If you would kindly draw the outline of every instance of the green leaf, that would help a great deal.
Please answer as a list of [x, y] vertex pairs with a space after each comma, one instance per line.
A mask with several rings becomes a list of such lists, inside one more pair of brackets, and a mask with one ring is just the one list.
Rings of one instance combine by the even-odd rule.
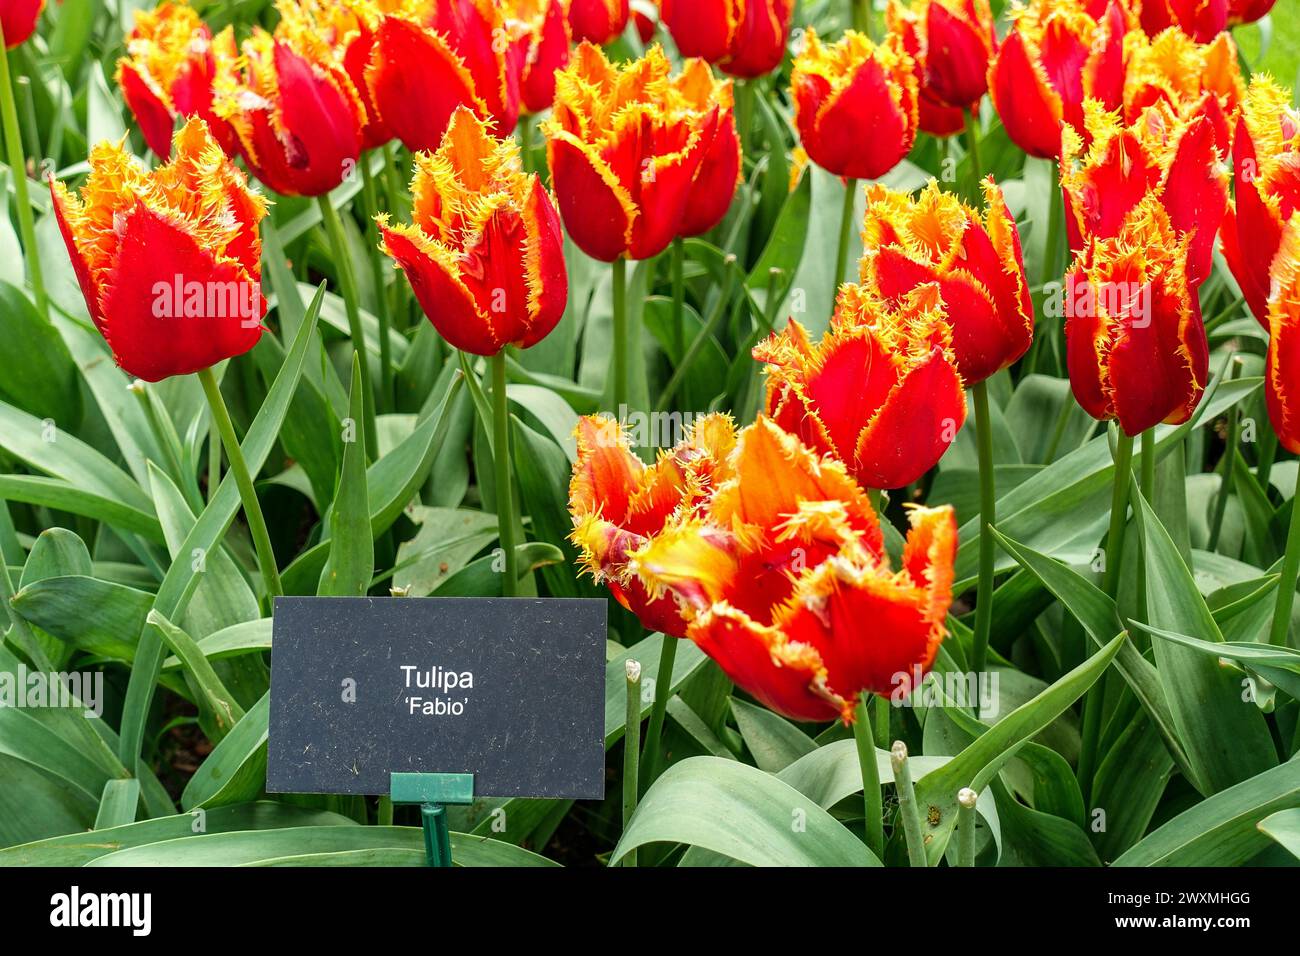
[[0, 378], [0, 396], [36, 418], [52, 422], [60, 429], [71, 432], [77, 428], [82, 416], [82, 402], [77, 369], [67, 348], [55, 328], [40, 315], [22, 291], [7, 282], [0, 281], [0, 340], [5, 341], [6, 371]]
[[1260, 821], [1256, 826], [1260, 831], [1286, 849], [1294, 856], [1300, 859], [1300, 808], [1278, 811]]
[[243, 710], [224, 685], [195, 641], [156, 610], [151, 610], [146, 623], [156, 630], [166, 644], [181, 661], [192, 687], [196, 687], [200, 710], [208, 716], [205, 729], [209, 738], [214, 744], [219, 743], [244, 716]]
[[147, 592], [86, 576], [64, 576], [37, 581], [16, 593], [11, 602], [13, 609], [32, 624], [80, 649], [99, 656], [126, 661], [133, 660], [136, 648], [130, 639], [142, 631], [155, 597]]
[[153, 514], [98, 493], [84, 489], [67, 480], [37, 475], [0, 474], [0, 499], [31, 504], [67, 512], [100, 521], [118, 530], [140, 535], [152, 541], [163, 542], [163, 534], [157, 518]]
[[[669, 692], [674, 693], [709, 660], [692, 641], [654, 634], [607, 661], [605, 683], [605, 746], [607, 750], [621, 738], [625, 729], [627, 696], [625, 671], [627, 661], [634, 659], [642, 665], [642, 674], [657, 675], [663, 640], [679, 640]], [[649, 713], [653, 700], [645, 700], [644, 692], [640, 710], [643, 718]]]
[[268, 692], [238, 722], [233, 729], [207, 756], [186, 786], [181, 798], [181, 807], [187, 811], [200, 807], [209, 808], [241, 803], [257, 798], [265, 787], [270, 696]]
[[141, 789], [139, 779], [110, 779], [105, 785], [95, 823], [95, 830], [108, 829], [131, 823], [135, 820]]
[[731, 709], [736, 719], [737, 726], [759, 769], [772, 773], [777, 773], [796, 761], [817, 749], [815, 744], [809, 737], [788, 721], [763, 707], [759, 707], [733, 697], [730, 701]]
[[361, 432], [364, 420], [361, 371], [359, 358], [354, 354], [352, 371], [350, 415], [355, 437], [345, 444], [341, 474], [335, 499], [330, 512], [330, 549], [328, 561], [322, 572], [317, 594], [323, 596], [365, 596], [374, 573], [374, 545], [368, 503], [365, 447]]
[[[262, 618], [256, 620], [235, 624], [207, 636], [196, 642], [197, 650], [209, 661], [215, 661], [250, 653], [269, 651], [272, 645], [272, 618]], [[164, 673], [182, 668], [181, 658], [173, 656], [165, 659], [162, 669]]]

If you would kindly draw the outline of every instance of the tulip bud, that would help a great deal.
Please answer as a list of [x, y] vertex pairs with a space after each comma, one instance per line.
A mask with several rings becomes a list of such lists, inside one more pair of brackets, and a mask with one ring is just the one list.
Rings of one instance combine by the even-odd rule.
[[1284, 228], [1278, 252], [1273, 261], [1271, 273], [1274, 290], [1270, 298], [1268, 315], [1269, 343], [1266, 371], [1266, 397], [1270, 418], [1283, 447], [1293, 453], [1300, 454], [1300, 211], [1296, 211]]
[[565, 15], [563, 0], [513, 0], [513, 18], [521, 24], [522, 30], [519, 38], [521, 70], [520, 84], [523, 109], [530, 114], [539, 113], [550, 108], [554, 100], [556, 71], [564, 68], [569, 61], [571, 40], [569, 22]]
[[946, 109], [972, 110], [987, 91], [987, 77], [989, 62], [997, 46], [992, 17], [987, 0], [912, 0], [907, 8], [898, 0], [891, 0], [886, 12], [886, 22], [891, 31], [900, 30], [904, 47], [915, 61], [923, 103], [928, 100]]
[[804, 48], [795, 59], [790, 80], [799, 137], [811, 160], [829, 172], [847, 179], [874, 179], [894, 168], [909, 152], [915, 140], [918, 121], [918, 82], [912, 58], [904, 50], [900, 36], [892, 35], [878, 46], [864, 35], [850, 30], [836, 43], [823, 46], [814, 30], [808, 29]]
[[194, 118], [176, 134], [171, 161], [146, 173], [120, 144], [100, 143], [90, 151], [90, 174], [78, 198], [50, 177], [54, 212], [93, 321], [109, 345], [117, 364], [130, 374], [149, 382], [200, 370], [250, 350], [260, 339], [265, 306], [260, 293], [260, 240], [257, 225], [266, 213], [266, 201], [248, 190], [245, 176], [230, 162], [201, 119]]
[[600, 46], [610, 43], [622, 34], [626, 26], [630, 12], [629, 0], [570, 0], [568, 19], [574, 41], [587, 42]]
[[745, 78], [762, 76], [775, 70], [783, 60], [789, 35], [794, 5], [792, 0], [661, 0], [661, 19], [683, 56], [702, 58], [729, 75]]
[[427, 317], [452, 346], [477, 355], [494, 356], [509, 343], [525, 349], [542, 340], [558, 323], [567, 302], [567, 280], [559, 222], [549, 196], [536, 175], [524, 175], [519, 167], [518, 147], [513, 139], [495, 139], [484, 122], [466, 107], [458, 108], [436, 153], [415, 156], [413, 225], [389, 225], [386, 215], [378, 217], [383, 249], [403, 269]]
[[1142, 29], [1151, 37], [1168, 28], [1175, 27], [1198, 42], [1208, 42], [1227, 27], [1230, 0], [1133, 0], [1133, 5], [1138, 14]]
[[0, 26], [3, 30], [6, 49], [13, 49], [28, 40], [34, 31], [44, 6], [44, 0], [0, 0]]

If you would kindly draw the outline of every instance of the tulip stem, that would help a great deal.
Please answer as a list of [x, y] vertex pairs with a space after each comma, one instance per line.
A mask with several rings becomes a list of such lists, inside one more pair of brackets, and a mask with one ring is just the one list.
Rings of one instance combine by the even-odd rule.
[[616, 419], [622, 419], [626, 409], [628, 382], [628, 353], [626, 303], [626, 259], [620, 256], [612, 264], [611, 274], [612, 280], [613, 369], [613, 400]]
[[671, 694], [672, 677], [677, 649], [678, 638], [665, 634], [662, 638], [662, 645], [657, 673], [654, 684], [654, 698], [646, 729], [642, 759], [644, 770], [642, 775], [643, 789], [652, 784], [657, 777], [661, 762], [661, 739], [667, 704]]
[[908, 852], [909, 864], [913, 867], [928, 867], [928, 861], [924, 840], [919, 809], [916, 800], [914, 787], [910, 772], [907, 747], [902, 740], [894, 741], [891, 751], [891, 763], [899, 806], [899, 814], [902, 819]]
[[865, 821], [866, 846], [876, 858], [883, 861], [884, 853], [883, 812], [881, 782], [872, 730], [872, 724], [868, 704], [868, 695], [864, 693], [859, 698], [854, 725], [854, 734], [863, 786]]
[[1269, 637], [1269, 644], [1276, 646], [1283, 646], [1287, 645], [1292, 613], [1300, 571], [1300, 504], [1293, 498], [1286, 548], [1282, 564], [1274, 615]]
[[[1140, 449], [1139, 488], [1144, 499], [1149, 503], [1154, 504], [1156, 457], [1156, 444], [1154, 427], [1146, 429], [1142, 434]], [[1138, 562], [1135, 577], [1140, 619], [1145, 623], [1148, 619], [1147, 611], [1146, 576], [1145, 557]]]
[[515, 522], [512, 486], [512, 468], [507, 390], [507, 366], [505, 349], [490, 358], [493, 379], [492, 386], [494, 440], [493, 444], [496, 508], [497, 506], [499, 545], [504, 553], [505, 564], [502, 594], [506, 597], [516, 596], [519, 577], [514, 538]]
[[364, 444], [368, 460], [373, 461], [377, 458], [374, 394], [371, 384], [369, 362], [361, 319], [356, 282], [341, 220], [326, 193], [317, 197], [322, 219], [333, 254], [354, 349], [360, 358], [359, 366], [361, 374], [364, 424]]
[[0, 26], [0, 116], [14, 191], [14, 195], [24, 254], [37, 310], [48, 321], [48, 304], [35, 235], [34, 220], [29, 196], [24, 153], [12, 83], [8, 51], [6, 47], [2, 26]]
[[679, 361], [683, 355], [685, 347], [684, 334], [684, 239], [678, 235], [672, 240], [670, 270], [671, 276], [672, 312], [672, 331], [675, 353]]
[[1265, 428], [1259, 442], [1258, 457], [1256, 472], [1256, 477], [1261, 489], [1268, 495], [1270, 487], [1271, 471], [1275, 460], [1278, 447], [1278, 441], [1275, 432], [1270, 428]]
[[268, 598], [272, 599], [284, 594], [267, 527], [253, 483], [219, 385], [211, 368], [205, 368], [196, 373], [201, 384], [225, 449], [230, 471], [234, 476], [254, 544], [259, 567]]
[[390, 335], [391, 319], [384, 287], [385, 270], [378, 251], [380, 239], [374, 219], [378, 213], [377, 190], [368, 156], [363, 156], [360, 164], [363, 180], [363, 200], [368, 231], [371, 239], [368, 258], [370, 264], [378, 324], [381, 379], [380, 388], [380, 406], [386, 410], [391, 410], [394, 402], [394, 391]]
[[872, 0], [850, 0], [852, 25], [854, 29], [865, 34], [874, 42], [876, 37]]
[[[1222, 465], [1221, 483], [1211, 520], [1207, 551], [1216, 551], [1220, 539], [1227, 503], [1232, 491], [1234, 476], [1234, 469], [1239, 429], [1239, 418], [1235, 406], [1228, 411], [1228, 421]], [[1242, 372], [1243, 364], [1239, 356], [1234, 356], [1230, 373], [1230, 380], [1236, 380]], [[1144, 464], [1145, 462], [1145, 436], [1144, 438]]]
[[962, 867], [973, 867], [975, 858], [975, 836], [977, 795], [975, 791], [969, 788], [962, 788], [958, 793], [957, 852], [957, 866]]
[[831, 300], [831, 309], [833, 312], [838, 296], [838, 290], [843, 279], [847, 262], [853, 223], [857, 184], [857, 179], [846, 179], [841, 218], [840, 230]]
[[985, 669], [992, 624], [995, 566], [995, 542], [991, 531], [996, 519], [996, 494], [991, 415], [986, 382], [982, 381], [972, 387], [971, 392], [975, 405], [980, 495], [979, 570], [973, 647], [971, 661], [972, 669], [977, 676]]
[[1053, 162], [1052, 167], [1048, 211], [1048, 221], [1042, 263], [1042, 273], [1039, 284], [1045, 286], [1048, 282], [1052, 282], [1062, 275], [1063, 268], [1058, 255], [1058, 248], [1061, 242], [1061, 234], [1064, 224], [1064, 198], [1060, 183], [1059, 167]]
[[[622, 802], [622, 827], [625, 834], [637, 806], [639, 787], [640, 728], [641, 698], [641, 664], [635, 660], [628, 660], [625, 665], [626, 683], [626, 700], [624, 746], [624, 764]], [[637, 852], [635, 847], [624, 856], [623, 867], [637, 867]]]
[[970, 165], [971, 189], [971, 200], [976, 203], [980, 196], [980, 185], [982, 166], [979, 148], [980, 134], [978, 113], [976, 109], [966, 110], [965, 119], [965, 129], [967, 137]]

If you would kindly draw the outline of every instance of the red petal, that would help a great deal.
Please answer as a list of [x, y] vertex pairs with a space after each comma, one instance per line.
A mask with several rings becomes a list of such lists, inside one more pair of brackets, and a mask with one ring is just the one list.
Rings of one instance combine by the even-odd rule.
[[366, 76], [373, 101], [383, 120], [409, 150], [432, 150], [437, 148], [456, 108], [462, 104], [481, 113], [481, 103], [467, 73], [454, 63], [452, 52], [440, 38], [416, 24], [394, 17], [385, 17], [380, 26]]
[[[1280, 244], [1283, 224], [1276, 213], [1264, 202], [1259, 193], [1258, 165], [1255, 148], [1244, 118], [1239, 120], [1234, 141], [1235, 215], [1224, 226], [1225, 233], [1235, 223], [1235, 255], [1228, 256], [1229, 264], [1236, 260], [1237, 266], [1232, 271], [1255, 317], [1266, 327], [1270, 288], [1269, 267]], [[1231, 245], [1225, 239], [1225, 255]]]
[[611, 262], [627, 251], [627, 238], [629, 215], [624, 199], [596, 167], [588, 148], [566, 135], [555, 135], [548, 142], [550, 170], [560, 212], [571, 239], [587, 254], [600, 261]]
[[1188, 281], [1194, 288], [1207, 278], [1211, 270], [1215, 235], [1227, 207], [1227, 187], [1223, 177], [1219, 174], [1213, 127], [1204, 117], [1197, 117], [1182, 133], [1163, 188], [1162, 200], [1170, 216], [1170, 223], [1178, 234], [1194, 233], [1188, 257]]
[[491, 356], [500, 351], [505, 342], [493, 329], [488, 315], [481, 311], [473, 295], [460, 278], [421, 252], [408, 237], [385, 227], [382, 231], [387, 251], [403, 269], [427, 317], [443, 337], [454, 347], [473, 354]]
[[0, 6], [0, 22], [3, 26], [6, 48], [11, 49], [25, 42], [34, 31], [45, 0], [5, 0]]
[[171, 113], [148, 86], [129, 62], [124, 62], [119, 75], [119, 84], [126, 104], [136, 119], [148, 148], [164, 160], [170, 155], [171, 139], [174, 123]]
[[954, 107], [967, 108], [979, 101], [987, 90], [987, 77], [989, 53], [986, 43], [970, 22], [955, 15], [940, 2], [932, 2], [927, 9], [927, 22], [928, 48], [926, 62], [926, 83], [942, 102]]
[[729, 4], [722, 2], [705, 3], [698, 0], [661, 0], [661, 20], [671, 35], [682, 57], [700, 57], [711, 63], [719, 62], [728, 54], [731, 29], [729, 18]]
[[717, 226], [726, 214], [735, 195], [741, 167], [741, 149], [736, 129], [734, 113], [729, 109], [710, 122], [705, 133], [707, 145], [690, 191], [679, 234], [687, 237], [699, 235]]
[[890, 171], [907, 155], [915, 139], [910, 117], [894, 103], [890, 93], [892, 83], [878, 62], [873, 59], [860, 64], [848, 85], [814, 115], [806, 114], [801, 105], [797, 116], [804, 147], [812, 160], [831, 173], [847, 178], [874, 179]]
[[[1208, 357], [1204, 328], [1195, 296], [1185, 299], [1160, 282], [1155, 282], [1150, 289], [1150, 318], [1144, 325], [1125, 316], [1122, 329], [1109, 354], [1109, 384], [1116, 416], [1127, 435], [1134, 436], [1161, 422], [1178, 424], [1188, 419], [1199, 400], [1206, 377]], [[1185, 302], [1191, 307], [1187, 315], [1181, 311]]]
[[997, 111], [1010, 138], [1025, 151], [1040, 158], [1054, 158], [1060, 153], [1062, 106], [1060, 97], [1046, 82], [1029, 57], [1022, 38], [1017, 31], [1011, 31], [1001, 47], [990, 71], [990, 91]]
[[[743, 10], [742, 19], [731, 39], [728, 56], [720, 65], [723, 72], [736, 77], [752, 78], [764, 75], [776, 69], [783, 59], [792, 16], [792, 3], [788, 0], [748, 0], [740, 5]], [[704, 4], [695, 4], [692, 9], [692, 16], [697, 9]]]
[[1081, 407], [1092, 417], [1104, 421], [1114, 416], [1103, 382], [1104, 367], [1102, 353], [1109, 345], [1109, 331], [1097, 309], [1085, 304], [1091, 294], [1088, 282], [1081, 271], [1077, 270], [1066, 275], [1065, 288], [1065, 330], [1067, 349], [1067, 366], [1072, 390]]
[[558, 216], [540, 180], [535, 177], [525, 216], [528, 227], [530, 248], [536, 248], [538, 272], [532, 302], [535, 312], [532, 316], [526, 334], [516, 343], [522, 348], [528, 348], [537, 343], [555, 328], [563, 314], [567, 301], [568, 290], [566, 265], [563, 254], [563, 239]]

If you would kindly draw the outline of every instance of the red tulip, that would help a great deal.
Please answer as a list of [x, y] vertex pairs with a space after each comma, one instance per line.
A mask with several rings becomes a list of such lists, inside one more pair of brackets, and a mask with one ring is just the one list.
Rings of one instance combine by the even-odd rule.
[[768, 74], [780, 65], [784, 57], [793, 15], [793, 0], [661, 0], [661, 19], [683, 56], [698, 57], [718, 66], [725, 74], [744, 78], [751, 78]]
[[629, 0], [570, 0], [568, 18], [574, 41], [584, 41], [600, 46], [610, 43], [622, 34], [627, 24], [630, 11]]
[[1231, 26], [1255, 22], [1271, 11], [1277, 0], [1228, 0], [1228, 8], [1227, 25]]
[[1012, 30], [1007, 34], [991, 66], [988, 79], [991, 96], [1008, 135], [1022, 149], [1034, 156], [1051, 159], [1060, 155], [1062, 122], [1082, 133], [1084, 99], [1098, 99], [1107, 110], [1120, 106], [1124, 87], [1124, 37], [1130, 25], [1120, 0], [1111, 0], [1101, 13], [1097, 0], [1091, 0], [1087, 6], [1080, 0], [1036, 0], [1028, 7], [1014, 9]]
[[[301, 23], [285, 19], [272, 36], [259, 27], [242, 45], [242, 56], [235, 57], [233, 49], [218, 50], [214, 111], [233, 127], [242, 156], [253, 174], [271, 189], [282, 194], [314, 196], [332, 191], [354, 169], [361, 150], [361, 130], [365, 120], [365, 107], [347, 73], [317, 35], [305, 31]], [[233, 46], [229, 32], [216, 38]]]
[[[152, 11], [136, 11], [134, 27], [126, 39], [127, 56], [118, 60], [116, 78], [124, 99], [139, 124], [146, 143], [156, 155], [165, 158], [170, 147], [177, 117], [199, 116], [205, 121], [228, 155], [235, 156], [239, 148], [233, 130], [212, 111], [213, 83], [216, 67], [213, 38], [209, 29], [192, 9], [184, 4], [165, 2]], [[220, 45], [227, 49], [234, 45], [228, 34]]]
[[999, 189], [990, 177], [983, 182], [987, 210], [982, 216], [951, 193], [940, 190], [933, 180], [915, 199], [875, 183], [868, 187], [863, 237], [866, 252], [861, 262], [862, 283], [897, 307], [916, 287], [937, 282], [952, 332], [952, 350], [965, 385], [977, 384], [1021, 358], [1033, 341], [1033, 309], [1025, 277], [1019, 235]]
[[1269, 338], [1266, 379], [1267, 384], [1266, 395], [1270, 418], [1284, 448], [1293, 453], [1300, 454], [1300, 211], [1293, 214], [1284, 228], [1278, 252], [1273, 261], [1271, 275], [1274, 290], [1269, 302], [1268, 320]]
[[891, 0], [886, 9], [886, 26], [888, 31], [899, 36], [904, 50], [912, 57], [918, 68], [918, 129], [933, 136], [945, 137], [961, 133], [965, 126], [965, 114], [961, 108], [950, 106], [941, 101], [933, 89], [926, 84], [923, 64], [926, 45], [925, 13], [919, 2], [910, 8], [898, 0]]
[[567, 302], [567, 280], [559, 222], [550, 198], [537, 176], [521, 173], [515, 140], [493, 138], [486, 123], [463, 106], [454, 113], [443, 142], [435, 153], [415, 156], [413, 225], [389, 225], [385, 215], [379, 218], [384, 250], [402, 267], [430, 321], [453, 347], [479, 355], [495, 355], [510, 343], [524, 349], [542, 340], [557, 324]]
[[767, 412], [775, 422], [818, 451], [842, 460], [857, 480], [868, 488], [901, 488], [918, 479], [938, 463], [966, 419], [966, 398], [951, 347], [952, 333], [936, 283], [917, 287], [895, 310], [858, 285], [842, 284], [831, 329], [815, 347], [796, 321], [754, 349], [754, 358], [767, 363]]
[[903, 50], [902, 38], [894, 34], [877, 46], [866, 36], [849, 29], [841, 40], [825, 46], [809, 28], [804, 47], [795, 59], [790, 79], [796, 122], [802, 146], [812, 161], [833, 174], [849, 179], [875, 179], [895, 167], [909, 152], [915, 140], [918, 122], [918, 83], [912, 58]]
[[987, 91], [988, 66], [997, 44], [987, 0], [912, 0], [906, 9], [899, 0], [891, 0], [886, 12], [886, 22], [891, 31], [898, 30], [902, 33], [904, 47], [916, 62], [922, 102], [929, 100], [944, 109], [969, 110], [975, 107]]
[[518, 22], [522, 28], [519, 39], [521, 70], [520, 84], [523, 110], [529, 113], [538, 113], [550, 108], [554, 100], [556, 71], [567, 66], [570, 54], [570, 27], [565, 14], [563, 0], [512, 0], [512, 22]]
[[90, 173], [79, 199], [50, 177], [54, 212], [92, 318], [112, 351], [115, 361], [130, 374], [150, 382], [203, 369], [250, 350], [259, 340], [265, 307], [260, 294], [260, 240], [257, 225], [266, 213], [265, 200], [248, 190], [245, 176], [233, 166], [202, 120], [192, 119], [176, 134], [171, 161], [146, 173], [120, 144], [99, 143], [89, 156]]
[[1134, 6], [1138, 13], [1142, 28], [1149, 36], [1154, 36], [1171, 26], [1179, 29], [1198, 42], [1209, 42], [1227, 26], [1230, 0], [1134, 0]]
[[44, 0], [0, 0], [0, 26], [3, 30], [4, 41], [6, 49], [12, 49], [24, 43], [34, 32], [44, 5]]
[[1150, 194], [1132, 210], [1114, 238], [1090, 240], [1066, 275], [1065, 294], [1067, 361], [1072, 389], [1082, 408], [1098, 420], [1116, 419], [1127, 435], [1134, 436], [1161, 422], [1176, 424], [1186, 421], [1198, 405], [1208, 373], [1208, 346], [1197, 297], [1187, 283], [1187, 265], [1191, 236], [1177, 236], [1163, 205]]
[[1168, 29], [1151, 40], [1139, 31], [1132, 31], [1126, 39], [1127, 75], [1124, 90], [1124, 115], [1126, 123], [1133, 124], [1152, 106], [1163, 106], [1183, 120], [1202, 115], [1213, 126], [1216, 149], [1225, 160], [1231, 150], [1232, 120], [1244, 95], [1244, 87], [1235, 44], [1229, 34], [1221, 33], [1209, 44], [1199, 44], [1177, 29]]

